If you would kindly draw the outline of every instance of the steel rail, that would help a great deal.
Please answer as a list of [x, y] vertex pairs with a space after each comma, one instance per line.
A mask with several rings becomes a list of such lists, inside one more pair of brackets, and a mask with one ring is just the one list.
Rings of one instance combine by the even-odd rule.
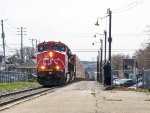
[[[20, 103], [22, 102], [19, 102], [21, 100], [24, 100], [28, 98], [33, 97], [37, 95], [38, 97], [38, 95], [41, 96], [40, 94], [45, 95], [43, 94], [47, 94], [49, 91], [53, 92], [54, 90], [55, 89], [59, 87], [46, 88], [39, 87], [35, 88], [31, 88], [30, 90], [28, 89], [26, 90], [22, 90], [21, 93], [19, 93], [19, 91], [18, 90], [15, 95], [15, 92], [9, 94], [8, 92], [7, 96], [2, 95], [0, 96], [5, 98], [6, 97], [12, 96], [12, 95], [16, 98], [7, 99], [9, 100], [0, 103], [0, 111], [5, 109], [8, 108], [10, 107], [6, 107], [6, 108], [4, 106], [11, 104], [18, 101], [18, 102]], [[21, 96], [17, 98], [14, 96], [17, 96], [17, 94], [20, 94], [22, 93], [23, 94], [28, 92], [30, 92], [31, 94]], [[31, 93], [33, 90], [37, 90], [37, 92], [35, 92]], [[4, 108], [1, 109], [1, 107], [4, 107]], [[39, 90], [42, 89], [44, 90]]]
[[[25, 99], [29, 100], [33, 98], [31, 97], [36, 98], [35, 96], [40, 97], [38, 96], [44, 95], [50, 92], [53, 92], [55, 89], [67, 86], [71, 84], [72, 83], [74, 82], [72, 81], [68, 82], [70, 83], [66, 83], [61, 86], [57, 86], [48, 88], [43, 88], [45, 87], [41, 86], [36, 87], [23, 90], [19, 91], [18, 91], [7, 93], [0, 95], [0, 100], [4, 99], [4, 102], [0, 102], [0, 111], [4, 110], [5, 109], [10, 107], [16, 105], [15, 101], [16, 102], [19, 102], [16, 104], [18, 104], [24, 102], [24, 100], [26, 101]], [[8, 101], [5, 101], [5, 97], [6, 99]], [[37, 92], [33, 92], [35, 91], [37, 90]], [[7, 106], [7, 105], [11, 105], [11, 106]], [[20, 94], [21, 94], [23, 95], [20, 96]], [[14, 103], [13, 104], [13, 105], [10, 104]], [[19, 97], [16, 96], [18, 96], [19, 94]], [[7, 99], [8, 98], [10, 99]]]
[[6, 97], [12, 95], [21, 94], [19, 93], [27, 92], [33, 90], [41, 89], [43, 87], [41, 86], [37, 86], [39, 87], [30, 88], [23, 90], [13, 92], [7, 93], [3, 93], [5, 94], [0, 95], [0, 98]]

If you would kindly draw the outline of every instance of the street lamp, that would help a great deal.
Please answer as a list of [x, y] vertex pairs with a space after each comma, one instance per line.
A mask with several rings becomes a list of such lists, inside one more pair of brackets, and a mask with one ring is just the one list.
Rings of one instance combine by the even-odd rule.
[[107, 15], [103, 17], [99, 17], [96, 22], [95, 25], [98, 26], [99, 26], [98, 20], [101, 19], [103, 19], [107, 17], [109, 15]]
[[98, 20], [100, 19], [98, 18], [95, 24], [97, 26], [99, 26]]
[[91, 44], [94, 45], [96, 43], [100, 43], [101, 45], [100, 46], [100, 50], [98, 50], [97, 61], [97, 82], [98, 80], [101, 84], [102, 82], [102, 64], [103, 60], [102, 62], [103, 58], [102, 56], [103, 56], [102, 52], [103, 54], [103, 41], [104, 40], [100, 39], [100, 42], [95, 42]]
[[[99, 26], [98, 20], [101, 19], [106, 18], [108, 15], [109, 19], [109, 35], [108, 39], [109, 45], [109, 55], [108, 59], [109, 59], [111, 65], [111, 44], [112, 40], [111, 33], [111, 23], [112, 11], [111, 13], [110, 9], [111, 8], [107, 9], [107, 15], [105, 17], [99, 18], [98, 18], [96, 23], [94, 24], [97, 26]], [[111, 88], [112, 86], [112, 73], [111, 75]]]
[[104, 35], [105, 37], [105, 42], [104, 40], [105, 44], [105, 51], [104, 62], [106, 62], [106, 42], [107, 34], [106, 30], [104, 30], [104, 34], [102, 34], [96, 33], [93, 37], [97, 38], [96, 37], [96, 35]]
[[100, 51], [98, 49], [97, 61], [97, 81], [99, 81], [100, 76], [99, 78], [100, 72], [100, 68], [98, 67], [100, 67], [99, 63], [100, 65], [99, 61], [100, 63], [100, 56], [99, 58], [100, 54]]
[[[109, 35], [108, 39], [109, 45], [109, 59], [111, 65], [111, 45], [112, 41], [111, 32], [111, 22], [112, 12], [110, 11], [110, 7], [107, 11], [109, 18]], [[113, 82], [112, 84], [113, 80], [112, 71], [110, 69], [111, 73], [110, 71], [111, 75], [111, 89], [113, 86]]]
[[[109, 35], [108, 39], [109, 45], [109, 58], [108, 58], [111, 64], [111, 44], [112, 40], [111, 33], [111, 21], [112, 11], [111, 13], [110, 9], [111, 8], [107, 9], [107, 15], [103, 17], [99, 18], [101, 17], [98, 18], [95, 24], [97, 26], [99, 26], [98, 20], [101, 19], [105, 19], [103, 18], [109, 17]], [[104, 34], [107, 34], [105, 30], [104, 33]], [[105, 35], [105, 36], [106, 36], [107, 35]]]
[[[98, 50], [97, 61], [97, 81], [100, 81], [100, 50]], [[94, 45], [96, 44], [94, 43], [99, 43], [101, 42], [96, 42], [96, 41], [91, 44]]]
[[92, 44], [93, 45], [95, 45], [95, 43], [101, 43], [99, 42], [94, 41]]
[[105, 35], [103, 34], [96, 33], [93, 37], [97, 38], [96, 37], [96, 35]]
[[111, 64], [111, 44], [112, 40], [111, 33], [111, 14], [112, 14], [110, 10], [110, 7], [107, 11], [109, 18], [109, 35], [108, 39], [109, 45], [109, 60]]
[[102, 62], [103, 58], [103, 41], [104, 40], [100, 39], [101, 46], [100, 49], [101, 53], [100, 62], [100, 81], [102, 84], [102, 68], [103, 60]]

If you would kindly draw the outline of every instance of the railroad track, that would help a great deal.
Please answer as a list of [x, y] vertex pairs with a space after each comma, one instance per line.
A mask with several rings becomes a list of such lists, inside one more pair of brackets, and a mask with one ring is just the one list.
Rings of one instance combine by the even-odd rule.
[[70, 85], [71, 85], [71, 83], [82, 81], [82, 79], [77, 79], [74, 81], [72, 81], [61, 86], [49, 87], [46, 88], [41, 86], [36, 87], [23, 90], [13, 92], [7, 93], [0, 95], [0, 111], [1, 111], [17, 104], [21, 103], [25, 101], [30, 100], [37, 97], [47, 94], [51, 92], [54, 92], [56, 89]]
[[41, 86], [39, 87], [31, 88], [19, 91], [9, 93], [0, 95], [0, 111], [10, 107], [12, 106], [28, 100], [38, 97], [42, 95], [44, 95], [50, 92], [52, 92], [57, 88], [59, 87], [57, 86], [58, 87], [45, 88]]

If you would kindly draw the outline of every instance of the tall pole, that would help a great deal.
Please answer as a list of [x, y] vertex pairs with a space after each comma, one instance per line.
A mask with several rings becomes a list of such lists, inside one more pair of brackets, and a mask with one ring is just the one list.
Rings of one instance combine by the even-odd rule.
[[105, 57], [104, 62], [106, 62], [106, 42], [107, 36], [107, 32], [108, 31], [104, 30], [105, 40]]
[[[32, 39], [34, 38], [28, 40], [31, 40], [32, 44], [32, 48], [31, 57], [34, 56], [34, 50], [35, 50], [37, 46], [37, 39]], [[34, 44], [34, 42], [35, 40], [36, 42], [35, 41], [36, 44]], [[34, 49], [34, 47], [35, 47], [35, 48]]]
[[103, 41], [104, 40], [100, 39], [101, 46], [100, 49], [101, 53], [100, 60], [100, 83], [102, 83], [102, 66], [103, 54]]
[[33, 42], [34, 40], [32, 38], [32, 48], [31, 57], [33, 57], [34, 47], [34, 43]]
[[[36, 40], [36, 44], [35, 51], [37, 47], [37, 38]], [[37, 50], [36, 53], [37, 55]]]
[[34, 42], [33, 44], [34, 39], [30, 39], [32, 40], [32, 50], [34, 50]]
[[3, 20], [1, 20], [2, 32], [3, 45], [3, 50], [4, 60], [5, 70], [6, 68], [6, 62], [5, 49], [5, 35], [3, 25]]
[[[111, 33], [111, 21], [112, 11], [111, 13], [110, 9], [109, 7], [107, 14], [108, 12], [109, 20], [109, 35], [108, 39], [109, 45], [109, 56], [110, 66], [111, 64], [111, 44], [112, 40]], [[112, 82], [113, 80], [112, 73], [110, 69], [110, 75], [111, 73], [110, 77], [111, 75], [111, 88], [113, 86]]]
[[23, 27], [21, 27], [21, 65], [23, 62]]
[[37, 39], [36, 42], [36, 46], [35, 49], [37, 46]]
[[99, 52], [98, 50], [97, 61], [97, 81], [99, 81]]
[[23, 57], [23, 35], [27, 35], [22, 32], [26, 32], [22, 29], [27, 29], [22, 27], [20, 28], [16, 28], [21, 30], [17, 32], [19, 32], [21, 33], [17, 35], [21, 35], [21, 48], [20, 52], [21, 56], [21, 60], [20, 64], [22, 64], [24, 62]]
[[[37, 39], [33, 39], [32, 37], [31, 42], [32, 40], [32, 49], [34, 52], [34, 50], [37, 46]], [[35, 45], [34, 43], [35, 40]], [[34, 49], [34, 47], [35, 47], [35, 48]]]
[[111, 13], [110, 9], [109, 7], [107, 14], [108, 12], [109, 20], [109, 35], [108, 39], [109, 45], [109, 60], [111, 64], [111, 44], [112, 40], [111, 33], [111, 19], [112, 11]]

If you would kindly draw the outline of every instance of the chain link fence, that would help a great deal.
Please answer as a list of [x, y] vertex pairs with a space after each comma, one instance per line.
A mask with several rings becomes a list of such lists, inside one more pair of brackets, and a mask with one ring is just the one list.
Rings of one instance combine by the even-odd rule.
[[4, 83], [8, 82], [6, 83], [13, 82], [25, 82], [32, 81], [36, 81], [36, 75], [28, 73], [23, 72], [19, 72], [5, 71], [0, 71], [0, 83]]
[[143, 75], [143, 80], [144, 88], [149, 89], [150, 89], [150, 69], [148, 70], [144, 70], [143, 73], [144, 77]]
[[123, 78], [127, 79], [131, 79], [136, 82], [139, 81], [137, 82], [141, 82], [142, 86], [142, 88], [149, 89], [150, 89], [150, 69], [146, 70], [137, 71], [137, 74], [134, 74], [136, 73], [132, 70], [125, 70], [127, 71], [123, 70], [112, 70], [112, 75], [115, 80], [115, 78], [119, 78], [123, 79]]
[[132, 73], [134, 73], [134, 71], [132, 70], [112, 70], [112, 73], [113, 77], [122, 78], [131, 78], [128, 76]]

